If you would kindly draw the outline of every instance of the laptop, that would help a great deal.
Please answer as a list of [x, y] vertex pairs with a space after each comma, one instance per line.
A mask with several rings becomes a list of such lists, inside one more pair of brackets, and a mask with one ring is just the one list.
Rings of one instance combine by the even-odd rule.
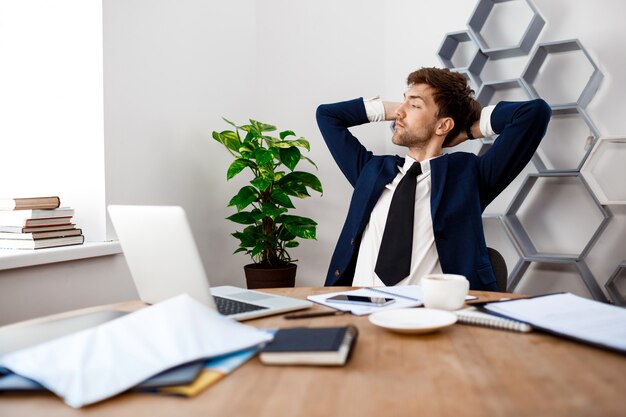
[[288, 297], [273, 295], [232, 286], [220, 286], [211, 288], [207, 277], [184, 210], [177, 206], [132, 206], [110, 205], [108, 210], [139, 295], [142, 301], [153, 304], [185, 292], [208, 307], [239, 321], [308, 308], [312, 306], [311, 302]]

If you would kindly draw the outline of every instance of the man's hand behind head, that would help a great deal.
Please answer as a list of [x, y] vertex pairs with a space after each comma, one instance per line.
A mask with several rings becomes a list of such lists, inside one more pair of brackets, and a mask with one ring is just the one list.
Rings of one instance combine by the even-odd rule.
[[[479, 125], [482, 108], [479, 102], [471, 97], [466, 97], [468, 112], [464, 120], [460, 121], [462, 128], [456, 131], [450, 132], [455, 136], [448, 135], [444, 141], [442, 147], [453, 147], [469, 139], [467, 132], [468, 128], [471, 130], [473, 138], [476, 139], [483, 136], [480, 130]], [[456, 119], [454, 123], [458, 123]]]

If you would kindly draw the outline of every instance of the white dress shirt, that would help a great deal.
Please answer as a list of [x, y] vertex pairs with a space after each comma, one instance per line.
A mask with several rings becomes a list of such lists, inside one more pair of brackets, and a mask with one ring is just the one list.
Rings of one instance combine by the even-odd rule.
[[[393, 194], [398, 184], [413, 163], [421, 163], [422, 173], [417, 178], [414, 210], [413, 241], [411, 263], [409, 276], [395, 285], [409, 285], [418, 284], [423, 276], [442, 272], [435, 243], [430, 205], [431, 189], [431, 178], [430, 161], [438, 157], [418, 162], [407, 155], [404, 165], [399, 168], [399, 172], [392, 182], [386, 185], [371, 214], [369, 221], [364, 230], [361, 241], [352, 286], [386, 286], [374, 271]], [[383, 103], [379, 98], [364, 100], [367, 115], [370, 122], [379, 121], [384, 121], [385, 115]], [[494, 106], [490, 106], [483, 109], [481, 114], [480, 129], [485, 136], [494, 135], [490, 122], [490, 117]]]

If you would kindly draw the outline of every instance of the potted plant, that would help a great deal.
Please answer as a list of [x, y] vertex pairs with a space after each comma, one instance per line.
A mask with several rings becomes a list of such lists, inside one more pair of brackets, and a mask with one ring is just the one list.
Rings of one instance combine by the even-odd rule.
[[238, 126], [224, 118], [235, 130], [215, 131], [211, 134], [235, 159], [228, 168], [226, 176], [228, 181], [244, 170], [253, 173], [248, 185], [242, 187], [227, 205], [236, 207], [237, 212], [226, 219], [245, 226], [242, 231], [237, 231], [231, 235], [239, 240], [239, 245], [234, 253], [243, 252], [251, 256], [253, 263], [244, 266], [248, 288], [261, 288], [295, 286], [296, 260], [289, 255], [288, 249], [299, 246], [297, 238], [316, 239], [316, 222], [310, 218], [288, 214], [289, 210], [295, 208], [291, 197], [302, 198], [310, 197], [309, 189], [322, 193], [322, 184], [316, 176], [308, 172], [294, 170], [301, 160], [305, 160], [317, 168], [313, 161], [301, 153], [300, 148], [310, 150], [309, 142], [302, 137], [298, 138], [292, 130], [281, 131], [277, 138], [268, 134], [277, 130], [274, 126], [251, 120], [249, 124]]

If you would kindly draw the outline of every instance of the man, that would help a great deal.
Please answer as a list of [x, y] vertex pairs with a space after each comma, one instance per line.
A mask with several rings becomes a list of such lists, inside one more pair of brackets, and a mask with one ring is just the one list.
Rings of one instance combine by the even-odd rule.
[[[369, 100], [358, 99], [339, 103], [322, 105], [317, 110], [317, 122], [326, 143], [340, 169], [354, 188], [348, 214], [331, 261], [325, 285], [377, 286], [415, 284], [423, 275], [442, 272], [465, 275], [474, 290], [498, 290], [485, 243], [481, 214], [488, 205], [521, 171], [531, 158], [545, 133], [552, 112], [545, 101], [503, 102], [480, 109], [464, 76], [446, 69], [423, 68], [410, 74], [407, 80], [408, 87], [402, 103], [383, 102], [377, 98]], [[407, 157], [373, 155], [348, 130], [353, 126], [382, 120], [396, 120], [393, 143], [408, 148]], [[498, 138], [483, 156], [460, 152], [443, 155], [442, 148], [459, 144], [467, 140], [496, 134]]]

